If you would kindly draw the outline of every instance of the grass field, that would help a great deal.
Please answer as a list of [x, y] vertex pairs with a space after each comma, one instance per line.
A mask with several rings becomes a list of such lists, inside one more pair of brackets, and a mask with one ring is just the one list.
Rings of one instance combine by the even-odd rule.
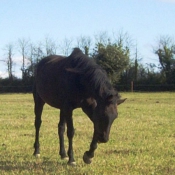
[[[45, 106], [42, 119], [43, 121], [40, 134], [41, 153], [41, 157], [37, 159], [33, 156], [34, 130], [34, 124], [33, 103], [32, 94], [0, 94], [0, 174], [13, 174], [17, 175], [22, 174], [26, 175], [31, 174], [35, 174], [50, 175], [54, 174], [69, 175], [67, 174], [84, 175], [86, 174], [91, 175], [110, 175], [114, 174], [121, 175], [166, 175], [175, 174], [175, 93], [121, 93], [123, 98], [128, 98], [126, 102], [119, 107], [119, 118], [115, 120], [111, 130], [110, 139], [108, 143], [98, 145], [92, 164], [87, 165], [83, 162], [82, 157], [85, 151], [89, 149], [89, 145], [91, 141], [93, 130], [93, 125], [80, 109], [74, 110], [74, 124], [75, 128], [74, 145], [74, 150], [77, 167], [68, 166], [66, 161], [61, 160], [58, 154], [58, 145], [57, 126], [59, 118], [59, 111], [46, 105]], [[67, 138], [66, 143], [67, 146]]]

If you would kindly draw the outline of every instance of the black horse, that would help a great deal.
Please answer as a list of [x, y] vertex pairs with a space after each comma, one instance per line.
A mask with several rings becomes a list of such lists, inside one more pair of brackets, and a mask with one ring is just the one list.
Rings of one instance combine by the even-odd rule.
[[[115, 91], [110, 83], [105, 71], [91, 59], [84, 55], [80, 49], [75, 48], [70, 56], [66, 57], [53, 55], [45, 58], [40, 61], [37, 66], [36, 73], [34, 88], [33, 93], [35, 105], [35, 125], [36, 133], [34, 147], [34, 156], [40, 156], [39, 143], [39, 132], [41, 124], [41, 117], [44, 104], [46, 103], [53, 107], [60, 109], [60, 120], [58, 126], [58, 132], [60, 144], [60, 149], [59, 153], [62, 159], [66, 158], [68, 153], [68, 164], [73, 165], [75, 164], [72, 145], [74, 133], [74, 129], [73, 125], [72, 114], [73, 110], [80, 107], [87, 115], [94, 124], [94, 132], [92, 141], [90, 145], [90, 149], [84, 153], [83, 159], [85, 163], [91, 163], [91, 160], [94, 156], [94, 152], [97, 147], [97, 143], [103, 143], [108, 142], [111, 125], [117, 116], [117, 106], [125, 100], [120, 99], [119, 94]], [[67, 133], [69, 144], [67, 155], [65, 150], [64, 141], [65, 124], [67, 124]]]

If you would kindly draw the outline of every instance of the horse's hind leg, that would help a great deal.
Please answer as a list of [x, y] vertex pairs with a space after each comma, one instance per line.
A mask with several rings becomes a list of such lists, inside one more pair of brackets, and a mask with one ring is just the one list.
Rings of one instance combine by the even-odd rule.
[[37, 157], [41, 156], [40, 155], [40, 150], [39, 146], [40, 148], [39, 141], [39, 132], [42, 121], [41, 118], [43, 107], [45, 102], [41, 99], [37, 93], [38, 92], [35, 92], [33, 93], [35, 105], [34, 107], [35, 119], [35, 129], [36, 131], [34, 147], [34, 155]]
[[65, 125], [65, 119], [63, 115], [60, 115], [60, 120], [58, 126], [58, 133], [60, 146], [60, 150], [59, 153], [62, 159], [66, 159], [67, 157], [66, 150], [65, 152], [64, 139]]
[[64, 118], [66, 120], [67, 126], [67, 134], [69, 142], [68, 155], [69, 158], [68, 163], [70, 165], [75, 165], [76, 163], [74, 159], [73, 148], [72, 144], [73, 144], [74, 129], [73, 125], [72, 114], [72, 109], [68, 108], [70, 107], [66, 105], [63, 110], [62, 108], [60, 111], [60, 118]]

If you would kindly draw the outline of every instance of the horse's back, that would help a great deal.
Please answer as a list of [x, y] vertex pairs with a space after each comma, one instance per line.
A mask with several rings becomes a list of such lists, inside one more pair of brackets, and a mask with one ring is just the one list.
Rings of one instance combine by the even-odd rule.
[[41, 68], [46, 65], [60, 64], [58, 63], [65, 58], [65, 57], [57, 55], [51, 55], [49, 56], [48, 56], [42, 59], [37, 65], [37, 73], [39, 69], [40, 71], [40, 67]]

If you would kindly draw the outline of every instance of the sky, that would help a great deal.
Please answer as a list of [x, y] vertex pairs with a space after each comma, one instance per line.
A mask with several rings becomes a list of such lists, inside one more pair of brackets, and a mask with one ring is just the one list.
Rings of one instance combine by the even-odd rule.
[[[175, 39], [175, 0], [72, 0], [18, 0], [0, 0], [0, 77], [4, 77], [7, 76], [7, 66], [3, 60], [6, 58], [4, 47], [9, 44], [12, 44], [17, 47], [18, 41], [20, 39], [30, 39], [32, 43], [38, 43], [45, 40], [46, 36], [52, 39], [60, 42], [67, 38], [74, 39], [83, 36], [87, 36], [93, 38], [96, 34], [104, 32], [110, 33], [118, 33], [122, 31], [128, 34], [134, 44], [137, 44], [138, 53], [144, 64], [149, 63], [158, 63], [158, 59], [154, 53], [153, 55], [153, 47], [157, 47], [159, 36], [169, 36]], [[13, 56], [16, 63], [14, 67], [14, 74], [19, 77], [21, 76], [20, 67], [21, 69], [22, 60], [19, 56], [18, 49], [15, 49], [15, 52]]]

